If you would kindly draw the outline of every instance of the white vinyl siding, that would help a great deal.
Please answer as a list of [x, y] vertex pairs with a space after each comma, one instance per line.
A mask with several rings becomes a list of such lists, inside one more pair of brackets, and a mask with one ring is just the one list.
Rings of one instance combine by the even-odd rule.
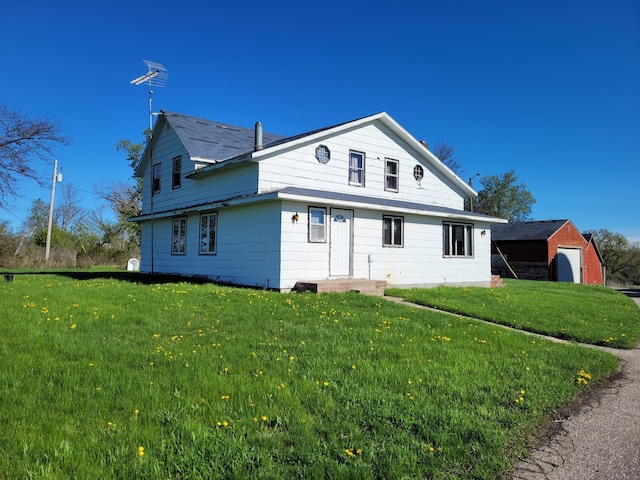
[[208, 213], [200, 216], [200, 239], [199, 254], [216, 254], [217, 222], [217, 213]]
[[[259, 158], [259, 192], [267, 192], [290, 186], [324, 191], [362, 195], [368, 197], [399, 200], [447, 207], [460, 210], [464, 210], [464, 199], [468, 196], [453, 186], [431, 165], [392, 133], [377, 125], [368, 125], [360, 129], [344, 132], [338, 136], [311, 141], [290, 150], [278, 152], [277, 156], [271, 156], [267, 150]], [[385, 190], [385, 157], [399, 161], [398, 176], [400, 182], [404, 179], [413, 179], [400, 185], [401, 196], [396, 192]], [[352, 180], [358, 181], [357, 177], [352, 178], [348, 173], [350, 169], [350, 152], [366, 152], [363, 178], [364, 184], [355, 186]], [[315, 151], [320, 141], [331, 150], [331, 161], [326, 164], [318, 163]], [[420, 181], [414, 181], [414, 168], [419, 165], [423, 176]]]

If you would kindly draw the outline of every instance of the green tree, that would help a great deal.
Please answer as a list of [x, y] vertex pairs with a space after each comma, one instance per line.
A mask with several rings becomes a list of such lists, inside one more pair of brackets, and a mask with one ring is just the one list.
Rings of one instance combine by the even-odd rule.
[[32, 159], [49, 160], [56, 145], [68, 145], [71, 141], [62, 134], [61, 123], [53, 120], [28, 116], [18, 111], [11, 110], [5, 105], [0, 105], [0, 172], [0, 207], [7, 207], [6, 200], [18, 195], [18, 183], [26, 177], [42, 184], [41, 176], [32, 165]]
[[[128, 218], [139, 215], [142, 207], [142, 178], [134, 178], [134, 184], [119, 182], [109, 186], [98, 194], [106, 200], [117, 217], [116, 229], [120, 242], [131, 247], [140, 247], [140, 241], [141, 229], [139, 224], [129, 222]], [[129, 140], [121, 139], [116, 145], [116, 150], [125, 153], [129, 165], [134, 173], [138, 166], [146, 143], [134, 143]], [[108, 229], [103, 230], [104, 235], [110, 238], [109, 243], [113, 243], [114, 238], [113, 225], [100, 219], [97, 223]], [[150, 131], [145, 131], [145, 139], [149, 139]]]
[[524, 184], [517, 184], [517, 179], [514, 169], [500, 176], [496, 175], [481, 178], [480, 182], [482, 187], [475, 202], [474, 209], [476, 212], [507, 219], [511, 222], [528, 220], [530, 215], [532, 206], [535, 202], [534, 197]]

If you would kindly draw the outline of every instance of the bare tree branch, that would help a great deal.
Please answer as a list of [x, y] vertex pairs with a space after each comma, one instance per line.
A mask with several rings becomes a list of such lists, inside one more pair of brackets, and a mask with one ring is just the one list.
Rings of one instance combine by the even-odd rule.
[[2, 172], [0, 179], [0, 207], [6, 207], [6, 199], [17, 195], [19, 181], [24, 178], [31, 178], [42, 185], [38, 173], [32, 165], [33, 159], [48, 161], [53, 155], [55, 144], [66, 145], [70, 144], [70, 139], [62, 135], [62, 127], [59, 121], [44, 118], [30, 117], [15, 110], [11, 110], [5, 105], [0, 105], [0, 168]]

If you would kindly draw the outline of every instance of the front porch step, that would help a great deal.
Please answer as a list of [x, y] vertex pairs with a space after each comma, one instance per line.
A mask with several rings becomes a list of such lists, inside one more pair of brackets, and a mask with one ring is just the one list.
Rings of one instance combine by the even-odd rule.
[[293, 289], [294, 291], [301, 292], [323, 293], [336, 292], [358, 292], [364, 294], [378, 296], [383, 296], [387, 285], [386, 281], [379, 280], [357, 279], [327, 279], [323, 280], [302, 280], [297, 282]]

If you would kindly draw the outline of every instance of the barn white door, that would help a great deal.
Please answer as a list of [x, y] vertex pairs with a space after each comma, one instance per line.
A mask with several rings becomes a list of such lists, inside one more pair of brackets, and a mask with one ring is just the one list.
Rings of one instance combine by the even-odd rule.
[[331, 209], [330, 236], [330, 276], [348, 276], [351, 274], [352, 254], [352, 212], [349, 210], [335, 209]]
[[562, 282], [577, 283], [582, 283], [581, 275], [582, 267], [582, 250], [578, 248], [558, 248], [557, 261], [558, 281]]

